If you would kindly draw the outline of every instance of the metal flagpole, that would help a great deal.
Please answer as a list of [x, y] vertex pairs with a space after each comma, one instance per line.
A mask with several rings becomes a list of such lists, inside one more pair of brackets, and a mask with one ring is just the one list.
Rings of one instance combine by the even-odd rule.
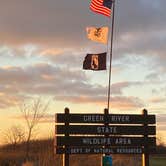
[[[110, 30], [109, 32], [109, 36], [111, 35], [111, 40], [110, 43], [111, 41], [110, 54], [110, 60], [109, 73], [109, 77], [108, 92], [108, 98], [107, 109], [104, 110], [105, 119], [107, 115], [108, 117], [108, 115], [110, 111], [109, 112], [110, 102], [110, 96], [111, 80], [111, 73], [112, 69], [111, 71], [112, 65], [112, 61], [113, 45], [113, 38], [114, 26], [114, 22], [115, 6], [115, 0], [112, 0], [112, 19], [111, 19], [112, 21], [110, 25], [111, 27], [111, 33], [110, 35]], [[108, 164], [112, 164], [112, 156], [111, 158], [110, 154], [106, 153], [105, 156], [105, 160], [109, 160], [110, 163]], [[107, 126], [110, 124], [106, 123], [103, 125]], [[104, 162], [105, 162], [103, 157], [103, 166], [105, 165]], [[110, 135], [106, 135], [104, 136], [108, 136]], [[108, 49], [108, 44], [107, 47]]]
[[111, 35], [111, 40], [110, 55], [110, 63], [109, 72], [109, 76], [108, 91], [108, 97], [107, 106], [108, 112], [109, 114], [110, 102], [110, 95], [111, 83], [111, 79], [112, 65], [112, 61], [113, 47], [113, 37], [114, 27], [114, 23], [115, 15], [114, 17], [115, 11], [115, 0], [112, 0], [112, 20]]

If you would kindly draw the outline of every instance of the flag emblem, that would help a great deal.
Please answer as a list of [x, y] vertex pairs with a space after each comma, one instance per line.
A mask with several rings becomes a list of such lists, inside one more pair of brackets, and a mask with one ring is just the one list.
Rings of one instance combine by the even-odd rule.
[[108, 27], [103, 27], [99, 28], [93, 27], [88, 27], [86, 28], [88, 40], [89, 39], [93, 41], [100, 42], [106, 44], [108, 39]]
[[90, 4], [90, 9], [95, 12], [106, 16], [110, 17], [111, 14], [112, 0], [92, 0]]
[[92, 70], [98, 70], [99, 68], [99, 62], [98, 55], [93, 55], [92, 54], [91, 65]]
[[105, 53], [95, 54], [87, 54], [84, 60], [83, 65], [83, 69], [88, 70], [106, 70], [106, 51]]

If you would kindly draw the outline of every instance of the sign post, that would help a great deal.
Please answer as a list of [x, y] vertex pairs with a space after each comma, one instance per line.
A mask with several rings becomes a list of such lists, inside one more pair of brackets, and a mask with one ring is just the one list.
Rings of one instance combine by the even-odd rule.
[[[103, 156], [103, 166], [112, 166], [112, 155], [111, 157], [109, 153], [105, 153], [105, 156]], [[108, 119], [109, 111], [108, 109], [104, 109], [104, 119], [105, 121], [104, 126], [108, 128], [109, 127], [109, 123], [107, 117]], [[109, 134], [105, 134], [105, 137], [109, 137]], [[105, 148], [108, 148], [108, 146], [105, 142]]]
[[[69, 117], [68, 119], [69, 115], [69, 109], [67, 108], [65, 108], [65, 127], [68, 128], [69, 124]], [[64, 154], [63, 159], [63, 166], [69, 166], [69, 154]], [[65, 138], [68, 139], [69, 138], [69, 134], [68, 129], [66, 133], [65, 131]], [[63, 146], [66, 148], [64, 149], [68, 149], [68, 146], [67, 145]]]
[[[149, 147], [147, 143], [148, 141], [148, 123], [145, 121], [147, 120], [145, 120], [144, 125], [146, 131], [144, 135], [145, 141], [146, 143], [145, 148], [146, 150], [144, 154], [143, 153], [144, 163], [145, 166], [149, 166], [149, 155], [148, 151]], [[145, 119], [146, 119], [148, 115], [147, 110], [144, 109], [143, 111], [144, 119]]]

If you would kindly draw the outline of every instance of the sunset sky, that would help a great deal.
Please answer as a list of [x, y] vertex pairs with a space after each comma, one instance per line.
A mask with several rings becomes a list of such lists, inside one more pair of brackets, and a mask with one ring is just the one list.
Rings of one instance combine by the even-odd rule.
[[[38, 96], [51, 101], [47, 116], [43, 122], [39, 125], [40, 131], [39, 136], [45, 136], [53, 135], [54, 122], [54, 114], [58, 112], [63, 112], [64, 107], [69, 107], [71, 112], [92, 113], [102, 113], [107, 101], [108, 75], [108, 71], [89, 71], [82, 70], [82, 63], [87, 53], [99, 53], [104, 52], [108, 49], [106, 45], [94, 42], [87, 39], [86, 34], [86, 27], [91, 26], [101, 27], [110, 25], [110, 18], [94, 13], [89, 10], [90, 0], [7, 0], [0, 0], [0, 102], [0, 145], [3, 141], [3, 133], [13, 125], [19, 124], [25, 127], [25, 124], [21, 116], [18, 106], [23, 102]], [[116, 0], [114, 41], [113, 46], [112, 81], [111, 90], [111, 112], [116, 113], [126, 113], [141, 114], [142, 109], [146, 108], [150, 113], [157, 115], [157, 133], [166, 144], [166, 41], [166, 0]]]

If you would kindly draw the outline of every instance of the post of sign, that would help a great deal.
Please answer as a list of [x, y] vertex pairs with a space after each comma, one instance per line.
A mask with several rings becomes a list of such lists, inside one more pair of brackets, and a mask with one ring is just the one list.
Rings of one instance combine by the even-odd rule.
[[[109, 153], [106, 153], [105, 156], [103, 156], [102, 166], [112, 166], [112, 158]], [[104, 126], [107, 127], [109, 126], [108, 116], [109, 114], [109, 110], [108, 109], [104, 109]], [[105, 137], [108, 137], [109, 135], [110, 134], [105, 134]], [[105, 146], [105, 148], [108, 148], [108, 146]]]
[[[69, 130], [68, 132], [69, 122], [69, 109], [67, 108], [65, 108], [65, 126], [67, 130], [66, 129], [65, 136], [66, 140], [68, 140], [69, 136]], [[66, 154], [66, 152], [63, 156], [63, 166], [69, 166], [69, 154]], [[68, 147], [69, 146], [65, 145], [65, 149], [68, 149]]]
[[145, 152], [142, 157], [143, 157], [143, 166], [149, 166], [149, 154], [148, 150], [149, 152], [148, 141], [148, 112], [145, 108], [143, 111], [144, 119], [144, 124], [145, 130], [144, 134], [145, 142], [145, 147], [144, 145]]

